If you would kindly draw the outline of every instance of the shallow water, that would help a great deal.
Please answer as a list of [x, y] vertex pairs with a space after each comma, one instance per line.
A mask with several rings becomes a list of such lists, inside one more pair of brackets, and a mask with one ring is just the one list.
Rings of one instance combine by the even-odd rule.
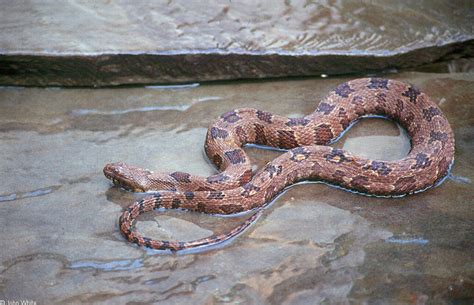
[[[432, 73], [406, 72], [384, 76], [412, 83], [427, 93], [439, 104], [451, 123], [456, 137], [456, 161], [450, 178], [440, 186], [420, 194], [398, 199], [369, 198], [320, 184], [302, 184], [289, 189], [268, 208], [258, 222], [231, 243], [206, 252], [172, 255], [139, 248], [125, 241], [118, 231], [117, 219], [123, 209], [142, 195], [127, 192], [112, 186], [102, 173], [102, 166], [108, 162], [122, 160], [134, 165], [165, 171], [183, 170], [197, 174], [208, 175], [215, 172], [204, 157], [203, 144], [207, 126], [222, 113], [237, 107], [255, 107], [283, 115], [298, 116], [312, 112], [321, 98], [336, 85], [350, 78], [311, 79], [194, 85], [179, 87], [158, 87], [114, 89], [0, 88], [0, 134], [2, 154], [0, 160], [0, 221], [2, 228], [0, 239], [0, 299], [12, 300], [29, 299], [42, 304], [71, 302], [138, 303], [163, 302], [167, 304], [209, 304], [228, 303], [295, 304], [396, 303], [471, 304], [474, 296], [473, 236], [474, 120], [474, 73]], [[354, 126], [335, 146], [372, 158], [387, 159], [401, 158], [409, 151], [410, 143], [403, 130], [393, 123], [378, 119], [367, 119]], [[137, 224], [141, 232], [161, 238], [191, 239], [226, 230], [249, 216], [226, 218], [175, 211], [163, 214], [149, 213]], [[255, 165], [260, 167], [280, 152], [247, 148]]]
[[474, 37], [472, 22], [474, 15], [474, 6], [471, 1], [456, 1], [428, 0], [413, 2], [405, 2], [385, 0], [373, 1], [308, 1], [221, 1], [206, 4], [201, 1], [176, 0], [155, 2], [105, 1], [68, 1], [60, 5], [47, 1], [31, 2], [16, 1], [4, 6], [0, 13], [0, 50], [9, 54], [27, 53], [60, 54], [138, 53], [181, 54], [223, 52], [254, 54], [271, 53], [283, 54], [308, 53], [328, 53], [374, 54], [385, 55], [427, 46], [441, 45], [454, 41], [463, 41]]

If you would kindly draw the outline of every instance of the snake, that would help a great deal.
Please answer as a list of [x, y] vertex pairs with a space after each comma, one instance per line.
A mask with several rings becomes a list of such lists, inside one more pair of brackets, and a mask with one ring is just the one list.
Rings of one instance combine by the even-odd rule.
[[[375, 196], [394, 197], [417, 193], [438, 185], [447, 177], [454, 161], [455, 144], [453, 132], [447, 119], [438, 106], [428, 96], [413, 85], [399, 81], [381, 78], [359, 78], [338, 85], [321, 100], [312, 114], [297, 118], [290, 118], [251, 108], [235, 109], [224, 114], [208, 128], [204, 146], [207, 157], [216, 166], [218, 173], [207, 177], [203, 177], [179, 171], [168, 173], [158, 173], [121, 162], [109, 163], [103, 169], [104, 175], [116, 185], [129, 191], [153, 193], [134, 203], [124, 210], [118, 221], [121, 233], [130, 242], [153, 249], [177, 251], [219, 244], [238, 235], [255, 222], [267, 205], [288, 187], [300, 181], [319, 181], [358, 193]], [[190, 241], [177, 241], [157, 240], [143, 236], [136, 230], [135, 225], [138, 216], [150, 210], [177, 209], [212, 214], [230, 214], [257, 211], [243, 223], [228, 232]], [[372, 116], [383, 117], [397, 122], [406, 130], [411, 142], [411, 149], [405, 157], [393, 161], [374, 160], [354, 155], [347, 151], [329, 146], [356, 122], [363, 118]], [[243, 148], [249, 143], [284, 150], [284, 152], [254, 173], [249, 158]]]

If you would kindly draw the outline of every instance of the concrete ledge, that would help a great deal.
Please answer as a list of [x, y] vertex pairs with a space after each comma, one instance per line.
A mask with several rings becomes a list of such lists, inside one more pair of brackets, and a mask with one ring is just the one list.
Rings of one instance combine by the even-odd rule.
[[30, 54], [0, 55], [0, 85], [36, 86], [111, 86], [132, 84], [173, 83], [258, 78], [344, 74], [368, 71], [377, 71], [393, 68], [408, 68], [447, 59], [474, 56], [474, 39], [438, 46], [434, 46], [415, 49], [401, 53], [374, 54], [357, 52], [358, 53], [290, 53], [238, 52], [213, 50], [206, 52], [183, 52], [118, 54], [76, 55], [34, 55]]
[[407, 68], [452, 58], [474, 56], [474, 29], [472, 25], [474, 6], [469, 3], [452, 3], [448, 1], [437, 1], [401, 3], [389, 0], [371, 1], [348, 0], [331, 2], [291, 1], [218, 1], [210, 5], [202, 1], [175, 0], [171, 1], [88, 1], [72, 0], [59, 4], [51, 0], [38, 1], [11, 1], [0, 9], [0, 85], [41, 86], [111, 86], [135, 84], [194, 82], [219, 80], [344, 74], [357, 72], [376, 71], [393, 68]]

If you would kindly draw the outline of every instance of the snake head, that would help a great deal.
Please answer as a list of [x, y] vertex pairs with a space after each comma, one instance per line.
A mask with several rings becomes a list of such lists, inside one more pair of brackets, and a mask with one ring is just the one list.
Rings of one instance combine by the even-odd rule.
[[106, 164], [103, 170], [105, 176], [112, 181], [114, 185], [119, 186], [127, 190], [135, 192], [146, 192], [142, 182], [143, 178], [144, 178], [151, 173], [149, 171], [134, 167], [128, 165], [122, 162], [112, 163]]

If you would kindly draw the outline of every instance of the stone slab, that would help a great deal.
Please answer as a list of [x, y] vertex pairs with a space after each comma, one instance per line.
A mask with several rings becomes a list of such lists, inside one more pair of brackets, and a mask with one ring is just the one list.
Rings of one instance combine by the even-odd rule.
[[[373, 198], [350, 193], [321, 184], [306, 184], [293, 187], [279, 197], [250, 229], [227, 245], [206, 252], [171, 255], [136, 247], [125, 240], [119, 232], [117, 220], [122, 210], [145, 194], [131, 193], [111, 185], [101, 171], [105, 163], [122, 160], [130, 164], [164, 172], [183, 171], [207, 176], [215, 172], [204, 156], [203, 145], [207, 128], [218, 116], [234, 108], [253, 107], [281, 115], [294, 117], [313, 112], [319, 100], [337, 85], [353, 77], [341, 77], [199, 85], [174, 88], [30, 88], [0, 87], [0, 201], [0, 300], [31, 300], [41, 304], [123, 304], [128, 303], [165, 304], [315, 304], [464, 304], [473, 298], [473, 236], [474, 124], [474, 73], [428, 73], [407, 72], [382, 76], [414, 84], [433, 99], [446, 115], [454, 131], [456, 142], [456, 160], [450, 178], [438, 187], [404, 198]], [[334, 146], [355, 154], [383, 160], [400, 159], [410, 147], [410, 139], [392, 122], [378, 119], [364, 119], [349, 130]], [[197, 234], [222, 233], [241, 223], [248, 215], [234, 218], [214, 216], [186, 211], [148, 213], [137, 222], [141, 230], [182, 240], [192, 239]], [[246, 147], [252, 164], [260, 168], [281, 153]]]
[[59, 4], [54, 1], [3, 1], [0, 16], [0, 84], [28, 86], [110, 86], [128, 84], [173, 83], [235, 79], [340, 74], [413, 67], [446, 59], [474, 56], [474, 3], [451, 3], [447, 1], [430, 1], [403, 4], [386, 0], [375, 2], [346, 1], [333, 3], [293, 1], [224, 1], [209, 3], [198, 1], [119, 1], [115, 2], [73, 1]]

